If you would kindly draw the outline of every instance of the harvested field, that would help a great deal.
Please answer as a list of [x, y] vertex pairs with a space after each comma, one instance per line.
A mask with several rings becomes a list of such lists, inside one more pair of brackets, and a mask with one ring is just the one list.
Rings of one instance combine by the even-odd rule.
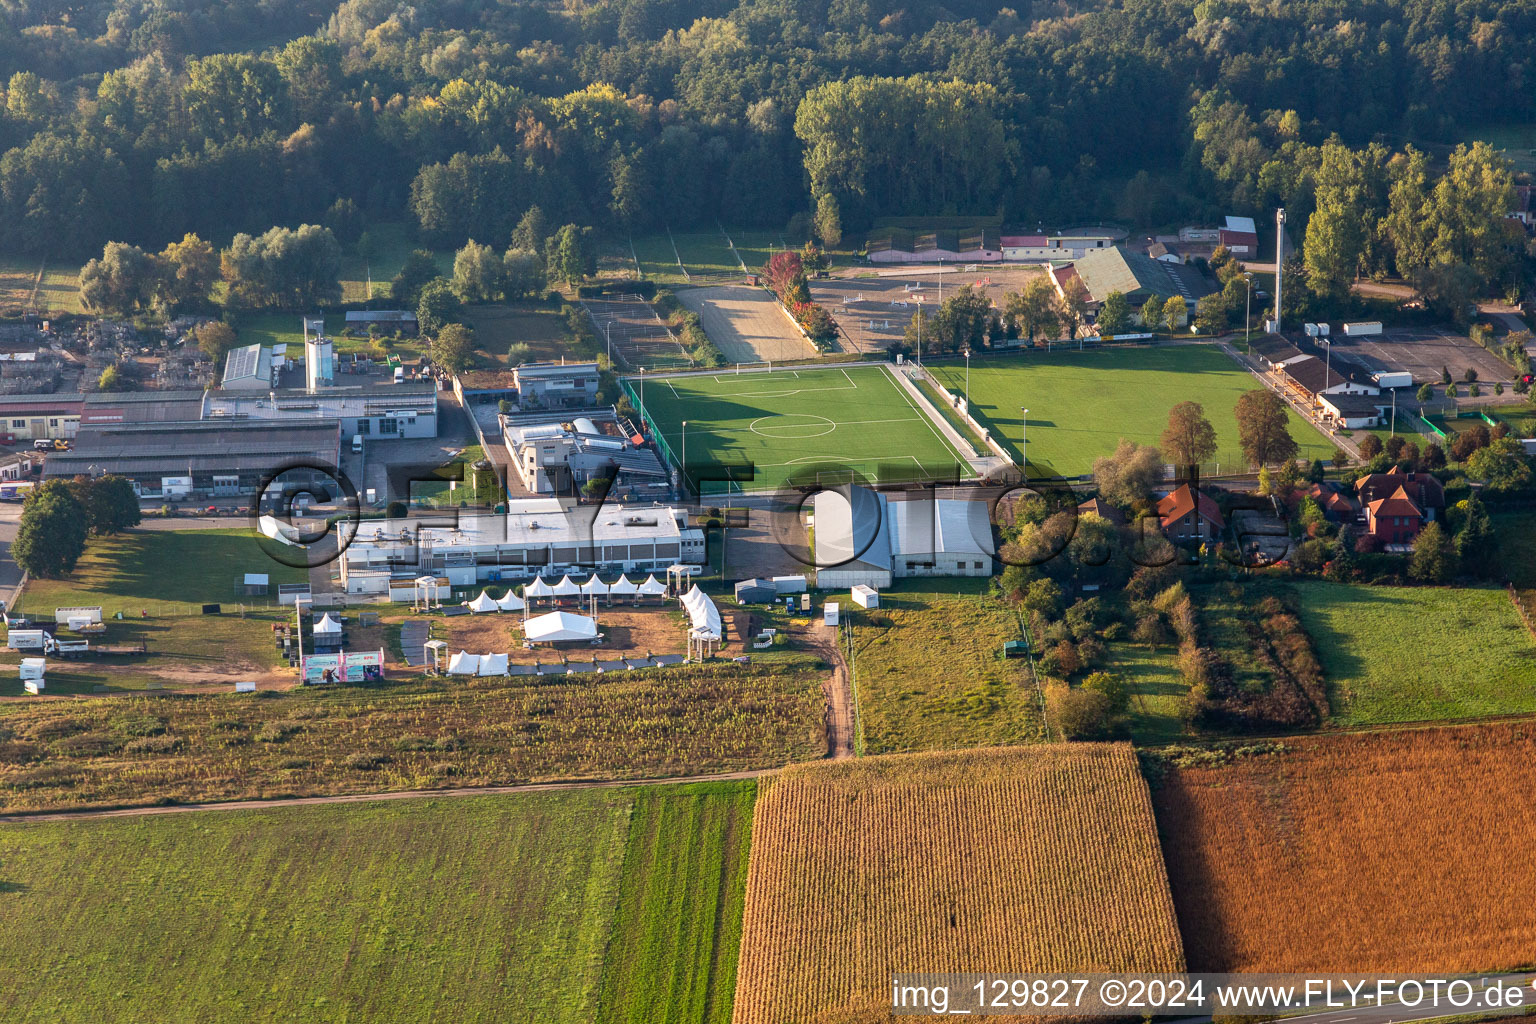
[[1129, 744], [1081, 744], [957, 753], [906, 755], [792, 767], [763, 788], [755, 811], [734, 1024], [777, 1024], [888, 999], [891, 971], [1177, 971], [1184, 960], [1144, 782]]
[[1531, 871], [1530, 826], [1536, 799], [1536, 724], [1522, 722], [1287, 740], [1281, 751], [1223, 762], [1207, 753], [1185, 755], [1193, 764], [1154, 770], [1153, 800], [1190, 969], [1200, 971], [1476, 972], [1529, 965], [1536, 950], [1536, 874]]
[[0, 702], [0, 812], [147, 804], [161, 799], [188, 802], [505, 784], [556, 779], [661, 777], [769, 767], [824, 756], [827, 746], [822, 688], [827, 666], [795, 652], [781, 661], [743, 666], [721, 663], [511, 682], [496, 678], [425, 679], [247, 694], [172, 694], [76, 701]]
[[817, 352], [778, 306], [772, 294], [762, 289], [738, 285], [718, 286], [679, 290], [676, 297], [688, 309], [699, 314], [705, 332], [731, 363], [814, 358]]

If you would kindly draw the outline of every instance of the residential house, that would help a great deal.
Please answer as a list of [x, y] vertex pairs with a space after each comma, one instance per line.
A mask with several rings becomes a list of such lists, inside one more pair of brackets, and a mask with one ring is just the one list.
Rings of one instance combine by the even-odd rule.
[[1318, 503], [1327, 518], [1334, 521], [1350, 521], [1357, 515], [1359, 508], [1354, 499], [1340, 490], [1337, 485], [1330, 483], [1313, 483], [1310, 488], [1302, 492], [1302, 497], [1309, 497]]
[[1182, 265], [1185, 261], [1182, 255], [1163, 242], [1155, 242], [1147, 249], [1147, 255], [1156, 260], [1162, 262], [1178, 264]]
[[1080, 503], [1077, 507], [1079, 517], [1093, 515], [1103, 519], [1117, 526], [1125, 526], [1127, 522], [1125, 515], [1117, 508], [1097, 497], [1093, 497]]
[[599, 370], [596, 362], [579, 362], [567, 363], [563, 361], [559, 363], [549, 362], [523, 363], [515, 369], [515, 378], [521, 403], [524, 407], [543, 408], [581, 408], [595, 405], [599, 382]]
[[1364, 513], [1366, 533], [1387, 551], [1409, 551], [1418, 534], [1426, 523], [1435, 521], [1443, 515], [1445, 506], [1444, 492], [1439, 480], [1429, 473], [1406, 473], [1396, 467], [1388, 472], [1363, 476], [1356, 481], [1355, 490]]
[[1156, 510], [1164, 535], [1176, 542], [1214, 542], [1226, 526], [1215, 500], [1184, 483], [1157, 502]]
[[1528, 185], [1517, 185], [1515, 189], [1515, 207], [1508, 216], [1519, 222], [1528, 232], [1536, 230], [1536, 204], [1536, 186]]

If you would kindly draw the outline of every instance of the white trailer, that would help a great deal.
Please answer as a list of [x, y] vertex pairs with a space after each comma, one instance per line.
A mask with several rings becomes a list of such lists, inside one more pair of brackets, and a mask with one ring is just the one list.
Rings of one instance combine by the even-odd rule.
[[1359, 322], [1345, 323], [1343, 327], [1344, 334], [1349, 337], [1356, 337], [1372, 335], [1380, 335], [1382, 331], [1382, 323], [1378, 321], [1371, 321], [1367, 322]]
[[19, 678], [23, 683], [25, 691], [37, 696], [45, 689], [46, 658], [22, 658], [19, 669]]
[[1385, 371], [1373, 374], [1373, 379], [1380, 388], [1391, 388], [1410, 387], [1414, 384], [1412, 372], [1404, 371]]
[[839, 605], [834, 601], [829, 601], [824, 604], [824, 625], [836, 627], [839, 623]]
[[805, 574], [795, 575], [777, 576], [771, 577], [776, 593], [780, 595], [799, 593], [805, 593], [807, 589], [807, 582]]
[[40, 629], [10, 629], [7, 636], [7, 644], [10, 649], [21, 651], [43, 651], [49, 638], [47, 633]]
[[863, 609], [879, 608], [879, 595], [875, 589], [864, 584], [860, 584], [851, 588], [851, 597], [854, 603]]

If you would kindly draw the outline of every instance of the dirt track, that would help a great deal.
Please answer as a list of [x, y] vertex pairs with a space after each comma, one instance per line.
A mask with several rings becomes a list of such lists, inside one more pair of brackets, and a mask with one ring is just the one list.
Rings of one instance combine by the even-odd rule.
[[759, 288], [735, 285], [680, 289], [676, 293], [679, 300], [689, 309], [699, 314], [706, 333], [731, 362], [755, 362], [814, 357], [816, 351], [792, 326], [769, 293]]

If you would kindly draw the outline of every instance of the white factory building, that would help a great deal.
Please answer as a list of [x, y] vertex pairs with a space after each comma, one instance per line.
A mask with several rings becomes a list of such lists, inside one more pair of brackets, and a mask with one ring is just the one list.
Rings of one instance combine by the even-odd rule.
[[445, 578], [454, 586], [516, 581], [542, 575], [663, 571], [674, 564], [699, 565], [705, 561], [705, 531], [689, 525], [686, 510], [662, 505], [580, 505], [552, 497], [509, 502], [507, 513], [460, 515], [454, 524], [435, 525], [427, 518], [364, 521], [358, 525], [355, 537], [340, 559], [343, 589], [351, 595], [385, 595], [392, 578], [409, 579], [425, 574]]
[[894, 579], [927, 576], [990, 576], [994, 568], [994, 550], [990, 495], [969, 488], [881, 492], [858, 486], [819, 492], [814, 499], [814, 537], [817, 586], [823, 589], [840, 589], [863, 585], [879, 589], [890, 586]]

